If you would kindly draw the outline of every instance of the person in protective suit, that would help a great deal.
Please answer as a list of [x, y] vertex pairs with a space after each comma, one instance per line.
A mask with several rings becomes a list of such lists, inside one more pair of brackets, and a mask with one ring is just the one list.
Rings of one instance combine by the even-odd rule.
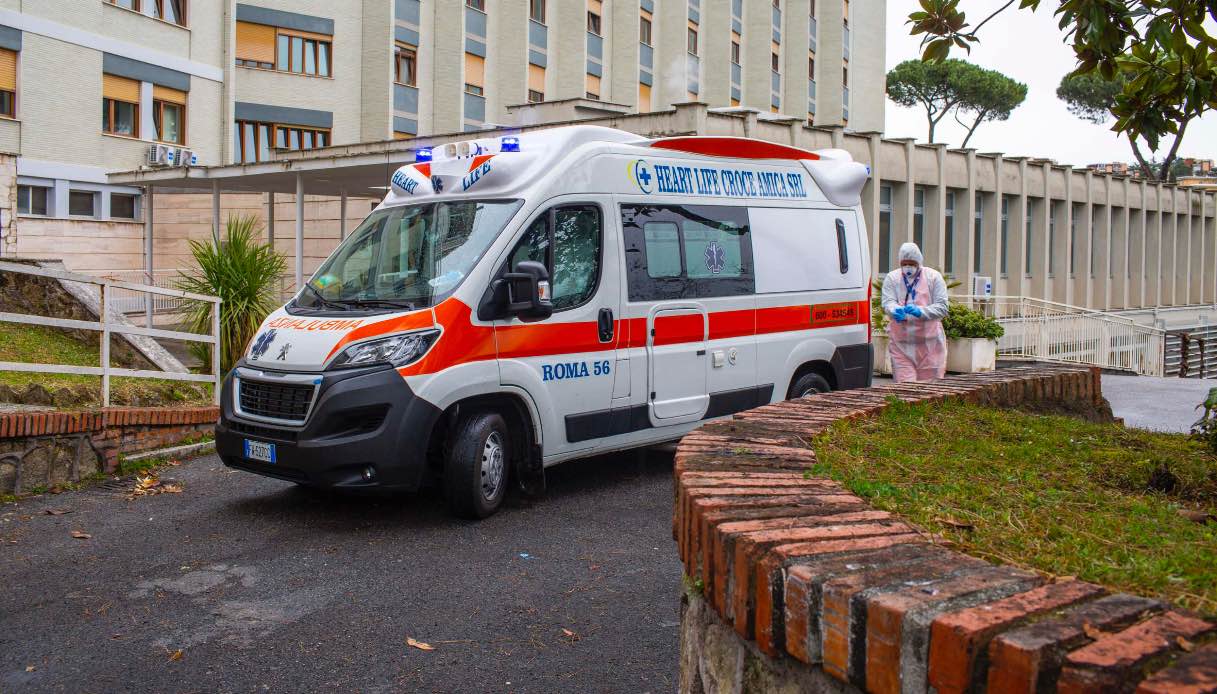
[[921, 251], [915, 243], [904, 243], [899, 250], [900, 267], [886, 275], [882, 291], [882, 306], [889, 318], [889, 353], [895, 382], [924, 381], [944, 377], [947, 352], [942, 320], [948, 315], [948, 293], [945, 280], [938, 271], [923, 266], [924, 259]]

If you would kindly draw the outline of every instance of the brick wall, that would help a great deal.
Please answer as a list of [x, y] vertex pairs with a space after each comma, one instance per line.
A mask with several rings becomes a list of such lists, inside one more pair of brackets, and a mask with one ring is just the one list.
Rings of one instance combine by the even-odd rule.
[[28, 412], [0, 414], [0, 494], [20, 494], [35, 488], [75, 482], [97, 472], [113, 472], [117, 467], [119, 454], [132, 454], [175, 445], [199, 435], [212, 433], [219, 414], [216, 407], [189, 408], [113, 408], [75, 412]]
[[890, 514], [872, 508], [834, 481], [803, 476], [816, 459], [806, 443], [837, 420], [874, 416], [894, 396], [908, 403], [955, 399], [999, 406], [1051, 405], [1101, 417], [1107, 410], [1097, 371], [1072, 367], [1022, 367], [995, 372], [952, 377], [929, 384], [905, 384], [834, 393], [766, 406], [702, 428], [684, 438], [677, 451], [673, 531], [690, 585], [682, 616], [681, 692], [732, 692], [745, 691], [996, 692], [1217, 691], [1217, 642], [1186, 652], [1193, 642], [1217, 631], [1216, 624], [1150, 599], [1106, 592], [1102, 587], [1075, 580], [1050, 581], [1036, 573], [986, 562], [948, 550]]

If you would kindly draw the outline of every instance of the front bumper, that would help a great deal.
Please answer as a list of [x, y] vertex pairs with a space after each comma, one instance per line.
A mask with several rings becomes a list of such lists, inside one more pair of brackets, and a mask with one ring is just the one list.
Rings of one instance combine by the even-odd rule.
[[[259, 421], [235, 410], [234, 378], [244, 363], [227, 376], [222, 388], [220, 420], [216, 428], [216, 449], [225, 466], [318, 487], [416, 490], [425, 478], [427, 438], [442, 411], [414, 394], [399, 373], [389, 365], [316, 374], [321, 381], [308, 416], [301, 426], [287, 426]], [[272, 464], [246, 459], [244, 441], [248, 439], [276, 444], [276, 462]], [[262, 369], [266, 381], [274, 381], [275, 373]], [[369, 480], [364, 473], [371, 466], [375, 473]]]

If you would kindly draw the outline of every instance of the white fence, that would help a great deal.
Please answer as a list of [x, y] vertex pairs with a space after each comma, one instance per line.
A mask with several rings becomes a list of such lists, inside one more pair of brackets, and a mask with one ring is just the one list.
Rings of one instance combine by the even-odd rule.
[[[164, 287], [110, 280], [24, 264], [0, 262], [0, 271], [93, 285], [100, 287], [99, 321], [92, 321], [0, 312], [0, 321], [49, 327], [100, 331], [100, 367], [13, 362], [0, 362], [0, 370], [7, 371], [88, 375], [102, 377], [102, 406], [110, 405], [110, 381], [113, 376], [213, 383], [215, 403], [219, 403], [221, 378], [219, 341], [221, 298], [213, 296], [190, 293]], [[117, 368], [110, 366], [110, 343], [112, 334], [131, 335], [205, 343], [212, 345], [211, 374], [199, 374], [152, 370]], [[114, 316], [120, 313], [112, 303], [114, 295], [119, 292], [168, 297], [180, 302], [190, 300], [213, 303], [211, 334], [202, 334], [141, 327], [114, 320]]]
[[999, 341], [998, 356], [1036, 360], [1085, 364], [1108, 369], [1131, 371], [1143, 375], [1164, 376], [1165, 330], [1140, 324], [1121, 316], [1032, 298], [1003, 296], [988, 297], [974, 296], [955, 296], [952, 300], [971, 306], [998, 320], [1005, 330], [1005, 334]]
[[[178, 296], [138, 292], [115, 285], [110, 302], [110, 307], [122, 314], [146, 313], [149, 305], [154, 313], [176, 313], [183, 310], [186, 300]], [[150, 278], [147, 272], [139, 270], [108, 272], [101, 279], [124, 284], [135, 284], [170, 289], [175, 289], [182, 270], [175, 269], [155, 270]]]

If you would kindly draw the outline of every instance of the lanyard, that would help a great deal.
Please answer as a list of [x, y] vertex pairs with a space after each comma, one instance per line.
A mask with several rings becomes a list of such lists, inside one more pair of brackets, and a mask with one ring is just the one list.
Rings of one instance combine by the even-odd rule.
[[901, 277], [906, 291], [905, 306], [915, 297], [916, 289], [921, 279], [921, 269], [915, 274], [911, 284], [908, 279], [902, 272]]

